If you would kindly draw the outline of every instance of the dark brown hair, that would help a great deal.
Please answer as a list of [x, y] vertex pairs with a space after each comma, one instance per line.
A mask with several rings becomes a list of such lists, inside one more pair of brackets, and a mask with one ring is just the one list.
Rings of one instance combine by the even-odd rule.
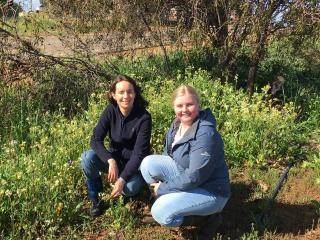
[[109, 91], [107, 93], [107, 97], [110, 103], [114, 105], [118, 105], [112, 96], [112, 93], [115, 93], [116, 89], [116, 84], [122, 81], [126, 81], [130, 83], [133, 86], [135, 94], [134, 105], [137, 105], [141, 107], [145, 108], [148, 106], [148, 102], [143, 98], [141, 89], [137, 84], [135, 80], [128, 76], [124, 75], [117, 75], [111, 83], [109, 87]]

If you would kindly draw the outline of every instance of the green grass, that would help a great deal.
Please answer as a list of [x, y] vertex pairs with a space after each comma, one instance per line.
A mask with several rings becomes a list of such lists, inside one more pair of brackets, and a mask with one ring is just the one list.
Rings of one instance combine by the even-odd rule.
[[25, 15], [18, 17], [9, 19], [7, 23], [11, 26], [15, 27], [18, 35], [24, 37], [29, 36], [31, 37], [37, 35], [52, 34], [61, 33], [60, 29], [57, 25], [57, 21], [51, 18], [44, 12], [37, 12], [39, 13], [33, 12], [35, 13], [26, 13]]
[[[2, 151], [0, 153], [0, 238], [9, 239], [33, 239], [38, 237], [52, 239], [61, 236], [67, 236], [71, 239], [79, 237], [86, 231], [95, 231], [84, 211], [87, 202], [85, 183], [79, 165], [79, 155], [89, 148], [89, 140], [92, 129], [106, 104], [103, 94], [108, 84], [104, 79], [84, 79], [79, 75], [59, 69], [52, 69], [39, 77], [38, 82], [32, 89], [24, 88], [17, 90], [3, 85], [0, 89], [0, 107], [1, 117], [0, 142]], [[310, 106], [306, 112], [298, 106], [298, 101], [288, 101], [282, 105], [274, 105], [274, 101], [265, 101], [268, 85], [250, 97], [242, 90], [237, 89], [231, 84], [221, 84], [210, 71], [197, 68], [191, 64], [178, 64], [170, 76], [162, 72], [160, 58], [150, 62], [146, 57], [133, 62], [116, 60], [121, 71], [136, 78], [143, 89], [144, 95], [150, 103], [149, 110], [153, 117], [152, 148], [155, 153], [161, 153], [164, 136], [174, 116], [170, 104], [170, 94], [180, 83], [186, 83], [194, 86], [200, 94], [203, 108], [211, 107], [217, 120], [217, 126], [223, 137], [225, 144], [226, 158], [230, 167], [235, 170], [245, 167], [252, 170], [250, 182], [259, 179], [271, 187], [265, 192], [258, 186], [253, 190], [257, 197], [268, 196], [278, 177], [278, 171], [263, 172], [271, 164], [282, 165], [293, 159], [302, 159], [304, 168], [317, 168], [319, 164], [319, 153], [314, 148], [319, 142], [319, 96], [309, 99], [304, 95]], [[134, 216], [129, 203], [125, 204], [120, 199], [113, 202], [105, 217], [105, 224], [119, 231], [127, 230], [132, 231], [137, 228], [138, 221]], [[256, 229], [243, 235], [241, 239], [256, 239]], [[170, 59], [177, 64], [182, 55], [173, 55]], [[313, 181], [319, 184], [320, 176]]]

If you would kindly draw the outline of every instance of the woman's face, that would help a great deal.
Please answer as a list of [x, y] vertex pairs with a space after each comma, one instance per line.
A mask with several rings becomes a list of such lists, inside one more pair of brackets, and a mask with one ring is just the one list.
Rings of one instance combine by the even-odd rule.
[[132, 109], [135, 97], [135, 93], [134, 88], [132, 84], [126, 81], [121, 81], [116, 84], [114, 93], [112, 93], [112, 96], [117, 103], [122, 113], [128, 113]]
[[199, 106], [198, 102], [194, 99], [192, 95], [188, 94], [185, 95], [177, 96], [173, 103], [174, 110], [177, 118], [181, 121], [182, 124], [189, 126], [191, 126], [194, 121], [198, 115], [199, 113]]

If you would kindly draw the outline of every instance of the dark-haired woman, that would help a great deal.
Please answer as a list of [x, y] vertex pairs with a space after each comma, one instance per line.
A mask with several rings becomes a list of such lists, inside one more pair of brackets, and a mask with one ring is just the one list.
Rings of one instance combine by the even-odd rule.
[[[141, 91], [134, 80], [128, 76], [118, 75], [111, 84], [108, 93], [108, 97], [110, 104], [107, 105], [93, 131], [91, 139], [91, 150], [84, 152], [81, 157], [81, 165], [87, 180], [88, 192], [90, 200], [92, 201], [91, 214], [94, 217], [101, 215], [105, 209], [104, 202], [99, 199], [99, 192], [102, 192], [103, 188], [100, 172], [106, 173], [107, 181], [113, 184], [113, 188], [111, 193], [111, 197], [116, 197], [122, 194], [126, 196], [133, 196], [137, 194], [143, 185], [144, 181], [139, 170], [140, 163], [144, 157], [148, 155], [150, 151], [151, 124], [151, 117], [146, 109], [147, 103], [141, 94]], [[104, 142], [107, 135], [109, 139], [109, 146], [107, 149]]]

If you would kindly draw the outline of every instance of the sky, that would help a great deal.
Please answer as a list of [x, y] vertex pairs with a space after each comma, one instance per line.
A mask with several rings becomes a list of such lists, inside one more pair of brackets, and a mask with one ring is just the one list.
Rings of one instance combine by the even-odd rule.
[[32, 10], [33, 11], [37, 10], [38, 8], [39, 10], [40, 4], [40, 0], [14, 0], [14, 2], [20, 4], [23, 10], [27, 12]]

